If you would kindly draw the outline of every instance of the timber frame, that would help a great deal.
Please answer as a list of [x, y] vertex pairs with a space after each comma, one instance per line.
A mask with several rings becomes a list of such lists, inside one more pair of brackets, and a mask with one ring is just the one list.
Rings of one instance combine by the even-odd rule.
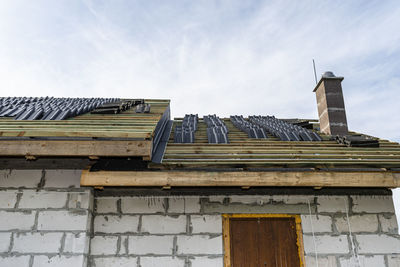
[[143, 187], [148, 186], [165, 187], [202, 186], [200, 187], [219, 186], [230, 186], [247, 187], [270, 186], [295, 187], [312, 187], [316, 188], [331, 187], [363, 187], [394, 188], [400, 186], [400, 172], [382, 171], [371, 172], [363, 171], [355, 172], [315, 171], [272, 171], [268, 172], [248, 171], [149, 171], [98, 171], [92, 172], [83, 169], [81, 177], [81, 185], [98, 187], [109, 186], [122, 186]]
[[224, 267], [231, 267], [231, 255], [230, 250], [231, 252], [230, 241], [230, 219], [233, 218], [292, 218], [295, 220], [296, 226], [297, 244], [300, 263], [300, 267], [304, 267], [305, 260], [304, 253], [304, 249], [303, 236], [301, 224], [301, 219], [300, 215], [284, 214], [222, 214], [223, 233], [224, 255]]

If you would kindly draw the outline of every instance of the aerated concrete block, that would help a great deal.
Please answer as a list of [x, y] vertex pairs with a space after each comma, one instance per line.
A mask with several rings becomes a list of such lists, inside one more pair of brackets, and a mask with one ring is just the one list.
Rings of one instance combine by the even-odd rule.
[[197, 196], [184, 196], [186, 197], [178, 198], [169, 198], [168, 201], [169, 205], [167, 213], [179, 213], [183, 214], [192, 213], [199, 213], [201, 208], [200, 203], [200, 198]]
[[143, 233], [158, 234], [173, 234], [186, 233], [186, 224], [187, 220], [185, 215], [175, 216], [151, 215], [142, 215], [142, 226], [141, 230]]
[[102, 213], [117, 213], [117, 202], [119, 198], [115, 197], [102, 197], [96, 199], [96, 212], [101, 214]]
[[[0, 231], [0, 253], [3, 253], [8, 251], [10, 243], [11, 235], [11, 233], [1, 233]], [[1, 267], [1, 263], [0, 265]]]
[[78, 234], [71, 233], [67, 233], [65, 239], [63, 252], [66, 253], [83, 254], [87, 254], [89, 249], [89, 238], [86, 233], [76, 233]]
[[91, 239], [90, 246], [90, 251], [91, 255], [115, 255], [117, 252], [117, 245], [118, 237], [114, 236], [96, 236]]
[[194, 255], [199, 254], [206, 254], [219, 255], [223, 253], [222, 250], [223, 245], [222, 244], [222, 236], [195, 235], [191, 236], [177, 236], [177, 253], [181, 255], [182, 254], [192, 254]]
[[0, 255], [0, 266], [9, 267], [27, 267], [29, 266], [30, 256], [26, 255], [28, 256], [11, 256], [1, 257]]
[[206, 257], [195, 257], [195, 258], [190, 260], [191, 264], [191, 267], [206, 267], [204, 266], [211, 267], [223, 267], [223, 258], [221, 257], [214, 258]]
[[153, 267], [157, 266], [168, 267], [184, 267], [185, 265], [185, 260], [180, 258], [174, 257], [175, 258], [169, 257], [141, 257], [140, 259], [140, 263], [141, 267]]
[[400, 255], [387, 255], [387, 263], [388, 263], [387, 267], [399, 267], [400, 265]]
[[385, 263], [384, 256], [380, 255], [368, 256], [357, 255], [349, 258], [340, 258], [340, 266], [343, 267], [352, 267], [357, 266], [368, 267], [372, 267], [385, 266]]
[[336, 213], [338, 212], [343, 213], [350, 212], [349, 199], [347, 196], [318, 196], [317, 199], [317, 207], [318, 213], [324, 213], [322, 212], [332, 213]]
[[164, 198], [158, 197], [123, 197], [121, 200], [121, 205], [122, 213], [137, 213], [141, 214], [148, 213], [148, 214], [155, 213], [165, 213], [165, 203]]
[[0, 230], [6, 230], [4, 231], [13, 230], [30, 230], [33, 228], [35, 219], [35, 212], [33, 211], [24, 212], [4, 211], [0, 211]]
[[190, 218], [191, 223], [192, 233], [217, 233], [221, 234], [222, 232], [222, 216], [220, 215], [191, 215]]
[[89, 217], [87, 211], [69, 211], [64, 210], [60, 211], [40, 211], [38, 218], [38, 230], [52, 230], [73, 231], [86, 231]]
[[97, 215], [94, 220], [94, 231], [104, 233], [138, 233], [139, 215], [126, 215], [122, 216], [114, 215]]
[[18, 191], [14, 190], [3, 190], [5, 191], [0, 191], [0, 209], [10, 209], [14, 208], [15, 205], [17, 200], [17, 195]]
[[36, 209], [59, 208], [64, 208], [66, 207], [68, 192], [43, 191], [29, 190], [24, 190], [18, 208], [23, 209]]
[[362, 254], [364, 253], [377, 254], [383, 254], [400, 253], [400, 238], [386, 235], [382, 234], [383, 235], [370, 234], [372, 235], [356, 235], [356, 239], [359, 245], [358, 252]]
[[150, 254], [163, 255], [172, 255], [173, 249], [173, 242], [174, 236], [129, 236], [129, 245], [128, 243], [129, 250], [129, 254], [144, 255]]
[[324, 256], [318, 255], [317, 257], [313, 256], [305, 256], [305, 260], [306, 264], [307, 267], [318, 267], [322, 266], [331, 267], [336, 267], [337, 265], [335, 256]]
[[93, 206], [93, 198], [91, 192], [92, 191], [86, 191], [84, 192], [70, 192], [69, 194], [68, 207], [70, 209], [88, 209], [92, 210]]
[[332, 232], [332, 219], [330, 216], [320, 215], [301, 215], [301, 221], [303, 232], [304, 233], [313, 233], [311, 232], [317, 233], [328, 232]]
[[51, 257], [45, 256], [35, 256], [34, 259], [33, 263], [33, 267], [55, 267], [53, 266], [62, 267], [70, 267], [74, 266], [79, 267], [85, 267], [87, 266], [86, 262], [86, 258], [83, 256], [55, 256]]
[[325, 235], [319, 236], [319, 235], [314, 237], [311, 235], [304, 235], [303, 238], [305, 253], [308, 254], [315, 254], [315, 246], [318, 254], [341, 254], [349, 252], [348, 240], [346, 235], [334, 236]]
[[0, 187], [23, 188], [36, 188], [40, 182], [42, 175], [42, 170], [10, 170], [4, 169], [6, 170], [0, 170]]
[[397, 219], [395, 214], [391, 215], [378, 215], [381, 226], [382, 231], [385, 232], [392, 234], [398, 234], [398, 226]]
[[62, 169], [58, 170], [46, 170], [45, 175], [45, 183], [44, 188], [79, 188], [80, 186], [81, 174], [82, 170], [71, 170]]
[[353, 212], [362, 213], [362, 212], [369, 213], [384, 213], [382, 212], [394, 213], [394, 206], [392, 196], [352, 196], [353, 204], [352, 210]]
[[24, 234], [18, 234], [14, 235], [14, 244], [12, 250], [13, 252], [26, 253], [58, 253], [61, 247], [61, 239], [63, 235], [62, 233], [28, 233]]
[[378, 229], [378, 220], [377, 215], [365, 214], [363, 215], [355, 215], [349, 216], [349, 222], [346, 215], [336, 218], [336, 220], [335, 224], [338, 231], [343, 233], [348, 232], [376, 232]]
[[94, 265], [97, 267], [137, 267], [137, 258], [135, 257], [108, 257], [106, 258], [94, 258]]

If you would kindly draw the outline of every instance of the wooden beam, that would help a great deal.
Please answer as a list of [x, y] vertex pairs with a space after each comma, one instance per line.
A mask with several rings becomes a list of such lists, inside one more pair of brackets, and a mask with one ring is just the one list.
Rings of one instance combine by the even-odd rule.
[[0, 140], [0, 156], [43, 156], [72, 156], [77, 157], [82, 156], [99, 157], [101, 156], [106, 157], [139, 156], [151, 158], [152, 145], [152, 141], [143, 141], [139, 140], [125, 141], [114, 141], [92, 140], [13, 140]]
[[159, 187], [172, 186], [266, 186], [295, 187], [295, 186], [318, 187], [380, 187], [387, 188], [398, 187], [400, 184], [400, 173], [390, 172], [325, 172], [321, 171], [301, 172], [244, 172], [246, 171], [228, 172], [186, 171], [105, 171], [91, 172], [86, 170], [82, 172], [81, 181], [81, 186], [155, 186]]

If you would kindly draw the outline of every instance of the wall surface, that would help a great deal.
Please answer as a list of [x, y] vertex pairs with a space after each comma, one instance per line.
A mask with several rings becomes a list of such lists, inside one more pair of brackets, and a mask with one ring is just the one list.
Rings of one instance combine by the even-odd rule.
[[253, 196], [165, 197], [98, 197], [95, 202], [94, 235], [91, 245], [91, 266], [101, 267], [110, 266], [139, 266], [198, 267], [202, 266], [215, 267], [223, 267], [222, 213], [301, 214], [306, 266], [339, 266], [343, 267], [358, 266], [372, 267], [387, 266], [391, 267], [400, 266], [400, 239], [397, 233], [397, 224], [391, 196], [334, 196], [277, 195], [273, 196]]
[[306, 266], [371, 267], [400, 267], [400, 238], [397, 234], [397, 225], [391, 196], [356, 196], [264, 195], [252, 195], [163, 197], [159, 196], [121, 196], [117, 193], [111, 197], [98, 197], [93, 199], [93, 190], [79, 187], [80, 171], [70, 170], [2, 170], [0, 174], [0, 267], [7, 266], [35, 267], [44, 266], [63, 266], [96, 267], [113, 266], [153, 267], [157, 266], [174, 267], [222, 267], [224, 251], [222, 237], [222, 213], [275, 214], [301, 214]]
[[91, 214], [93, 199], [91, 189], [79, 189], [80, 171], [68, 170], [2, 170], [0, 174], [0, 267], [7, 267], [38, 267], [57, 266], [64, 267], [75, 266], [80, 267], [87, 266], [87, 258], [89, 246], [89, 236], [91, 228]]

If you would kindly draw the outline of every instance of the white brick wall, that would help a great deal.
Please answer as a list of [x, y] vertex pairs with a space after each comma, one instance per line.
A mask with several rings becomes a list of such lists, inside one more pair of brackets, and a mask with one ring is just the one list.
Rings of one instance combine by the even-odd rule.
[[[90, 231], [93, 194], [90, 189], [85, 190], [79, 189], [80, 171], [68, 170], [28, 170], [8, 171], [0, 170], [0, 266], [36, 267], [43, 266], [70, 266], [87, 267], [87, 257], [89, 245], [89, 239], [87, 235]], [[18, 190], [9, 188], [19, 188]]]
[[[96, 199], [96, 210], [94, 222], [95, 237], [92, 241], [92, 260], [97, 266], [136, 266], [139, 261], [141, 266], [197, 266], [223, 267], [222, 213], [288, 213], [301, 215], [306, 261], [308, 267], [316, 266], [313, 230], [318, 254], [318, 266], [335, 266], [339, 267], [350, 266], [352, 256], [346, 211], [349, 211], [350, 226], [353, 234], [355, 245], [360, 244], [356, 251], [360, 254], [358, 258], [366, 266], [380, 266], [383, 260], [389, 263], [397, 260], [387, 258], [395, 249], [387, 247], [395, 245], [397, 224], [394, 218], [393, 210], [386, 208], [381, 212], [374, 212], [361, 207], [366, 205], [368, 197], [328, 196], [281, 195], [277, 196], [237, 196], [183, 197], [100, 197]], [[390, 243], [378, 252], [365, 252], [370, 248], [361, 246], [366, 238], [376, 239], [367, 241], [374, 246], [383, 242]], [[372, 195], [371, 200], [380, 199], [383, 203], [388, 201], [387, 197], [380, 198]]]

